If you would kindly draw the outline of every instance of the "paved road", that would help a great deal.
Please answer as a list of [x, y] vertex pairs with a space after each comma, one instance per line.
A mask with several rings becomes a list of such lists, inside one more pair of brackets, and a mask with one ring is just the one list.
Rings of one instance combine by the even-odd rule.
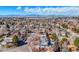
[[31, 52], [31, 51], [30, 47], [29, 49], [27, 45], [24, 45], [22, 46], [11, 49], [1, 51], [3, 52]]

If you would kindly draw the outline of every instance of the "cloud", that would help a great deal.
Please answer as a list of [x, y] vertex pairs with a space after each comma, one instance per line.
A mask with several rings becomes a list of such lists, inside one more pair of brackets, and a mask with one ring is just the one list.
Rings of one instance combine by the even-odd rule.
[[17, 6], [17, 10], [20, 10], [21, 9], [20, 5], [18, 8]]
[[31, 13], [36, 14], [42, 15], [40, 14], [45, 15], [79, 15], [79, 7], [43, 7], [45, 8], [37, 7], [33, 8], [31, 7], [27, 8], [29, 7], [25, 7], [24, 11], [31, 14]]
[[43, 11], [40, 11], [43, 9], [40, 8], [25, 8], [24, 11], [27, 12], [35, 13], [39, 13]]

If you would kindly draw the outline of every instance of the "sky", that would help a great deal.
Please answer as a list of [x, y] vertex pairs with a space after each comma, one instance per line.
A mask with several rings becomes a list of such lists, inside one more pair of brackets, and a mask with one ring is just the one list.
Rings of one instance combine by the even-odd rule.
[[52, 15], [57, 16], [79, 16], [79, 6], [0, 6], [0, 15], [25, 15], [30, 16], [28, 15], [34, 16], [38, 16], [36, 15], [43, 16], [54, 16]]

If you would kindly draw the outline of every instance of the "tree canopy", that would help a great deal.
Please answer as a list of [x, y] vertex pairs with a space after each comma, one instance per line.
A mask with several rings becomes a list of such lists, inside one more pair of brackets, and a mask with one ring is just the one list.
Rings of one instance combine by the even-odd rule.
[[79, 47], [79, 37], [77, 37], [74, 42], [75, 46]]
[[14, 44], [15, 43], [18, 41], [18, 36], [14, 35], [12, 40]]

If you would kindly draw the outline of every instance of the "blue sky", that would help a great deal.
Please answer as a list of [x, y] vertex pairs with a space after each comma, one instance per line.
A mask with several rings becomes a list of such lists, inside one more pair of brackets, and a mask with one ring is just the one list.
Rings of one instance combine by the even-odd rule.
[[35, 15], [48, 16], [52, 15], [56, 16], [60, 15], [65, 16], [79, 16], [79, 6], [0, 6], [0, 15], [32, 15], [30, 16]]

